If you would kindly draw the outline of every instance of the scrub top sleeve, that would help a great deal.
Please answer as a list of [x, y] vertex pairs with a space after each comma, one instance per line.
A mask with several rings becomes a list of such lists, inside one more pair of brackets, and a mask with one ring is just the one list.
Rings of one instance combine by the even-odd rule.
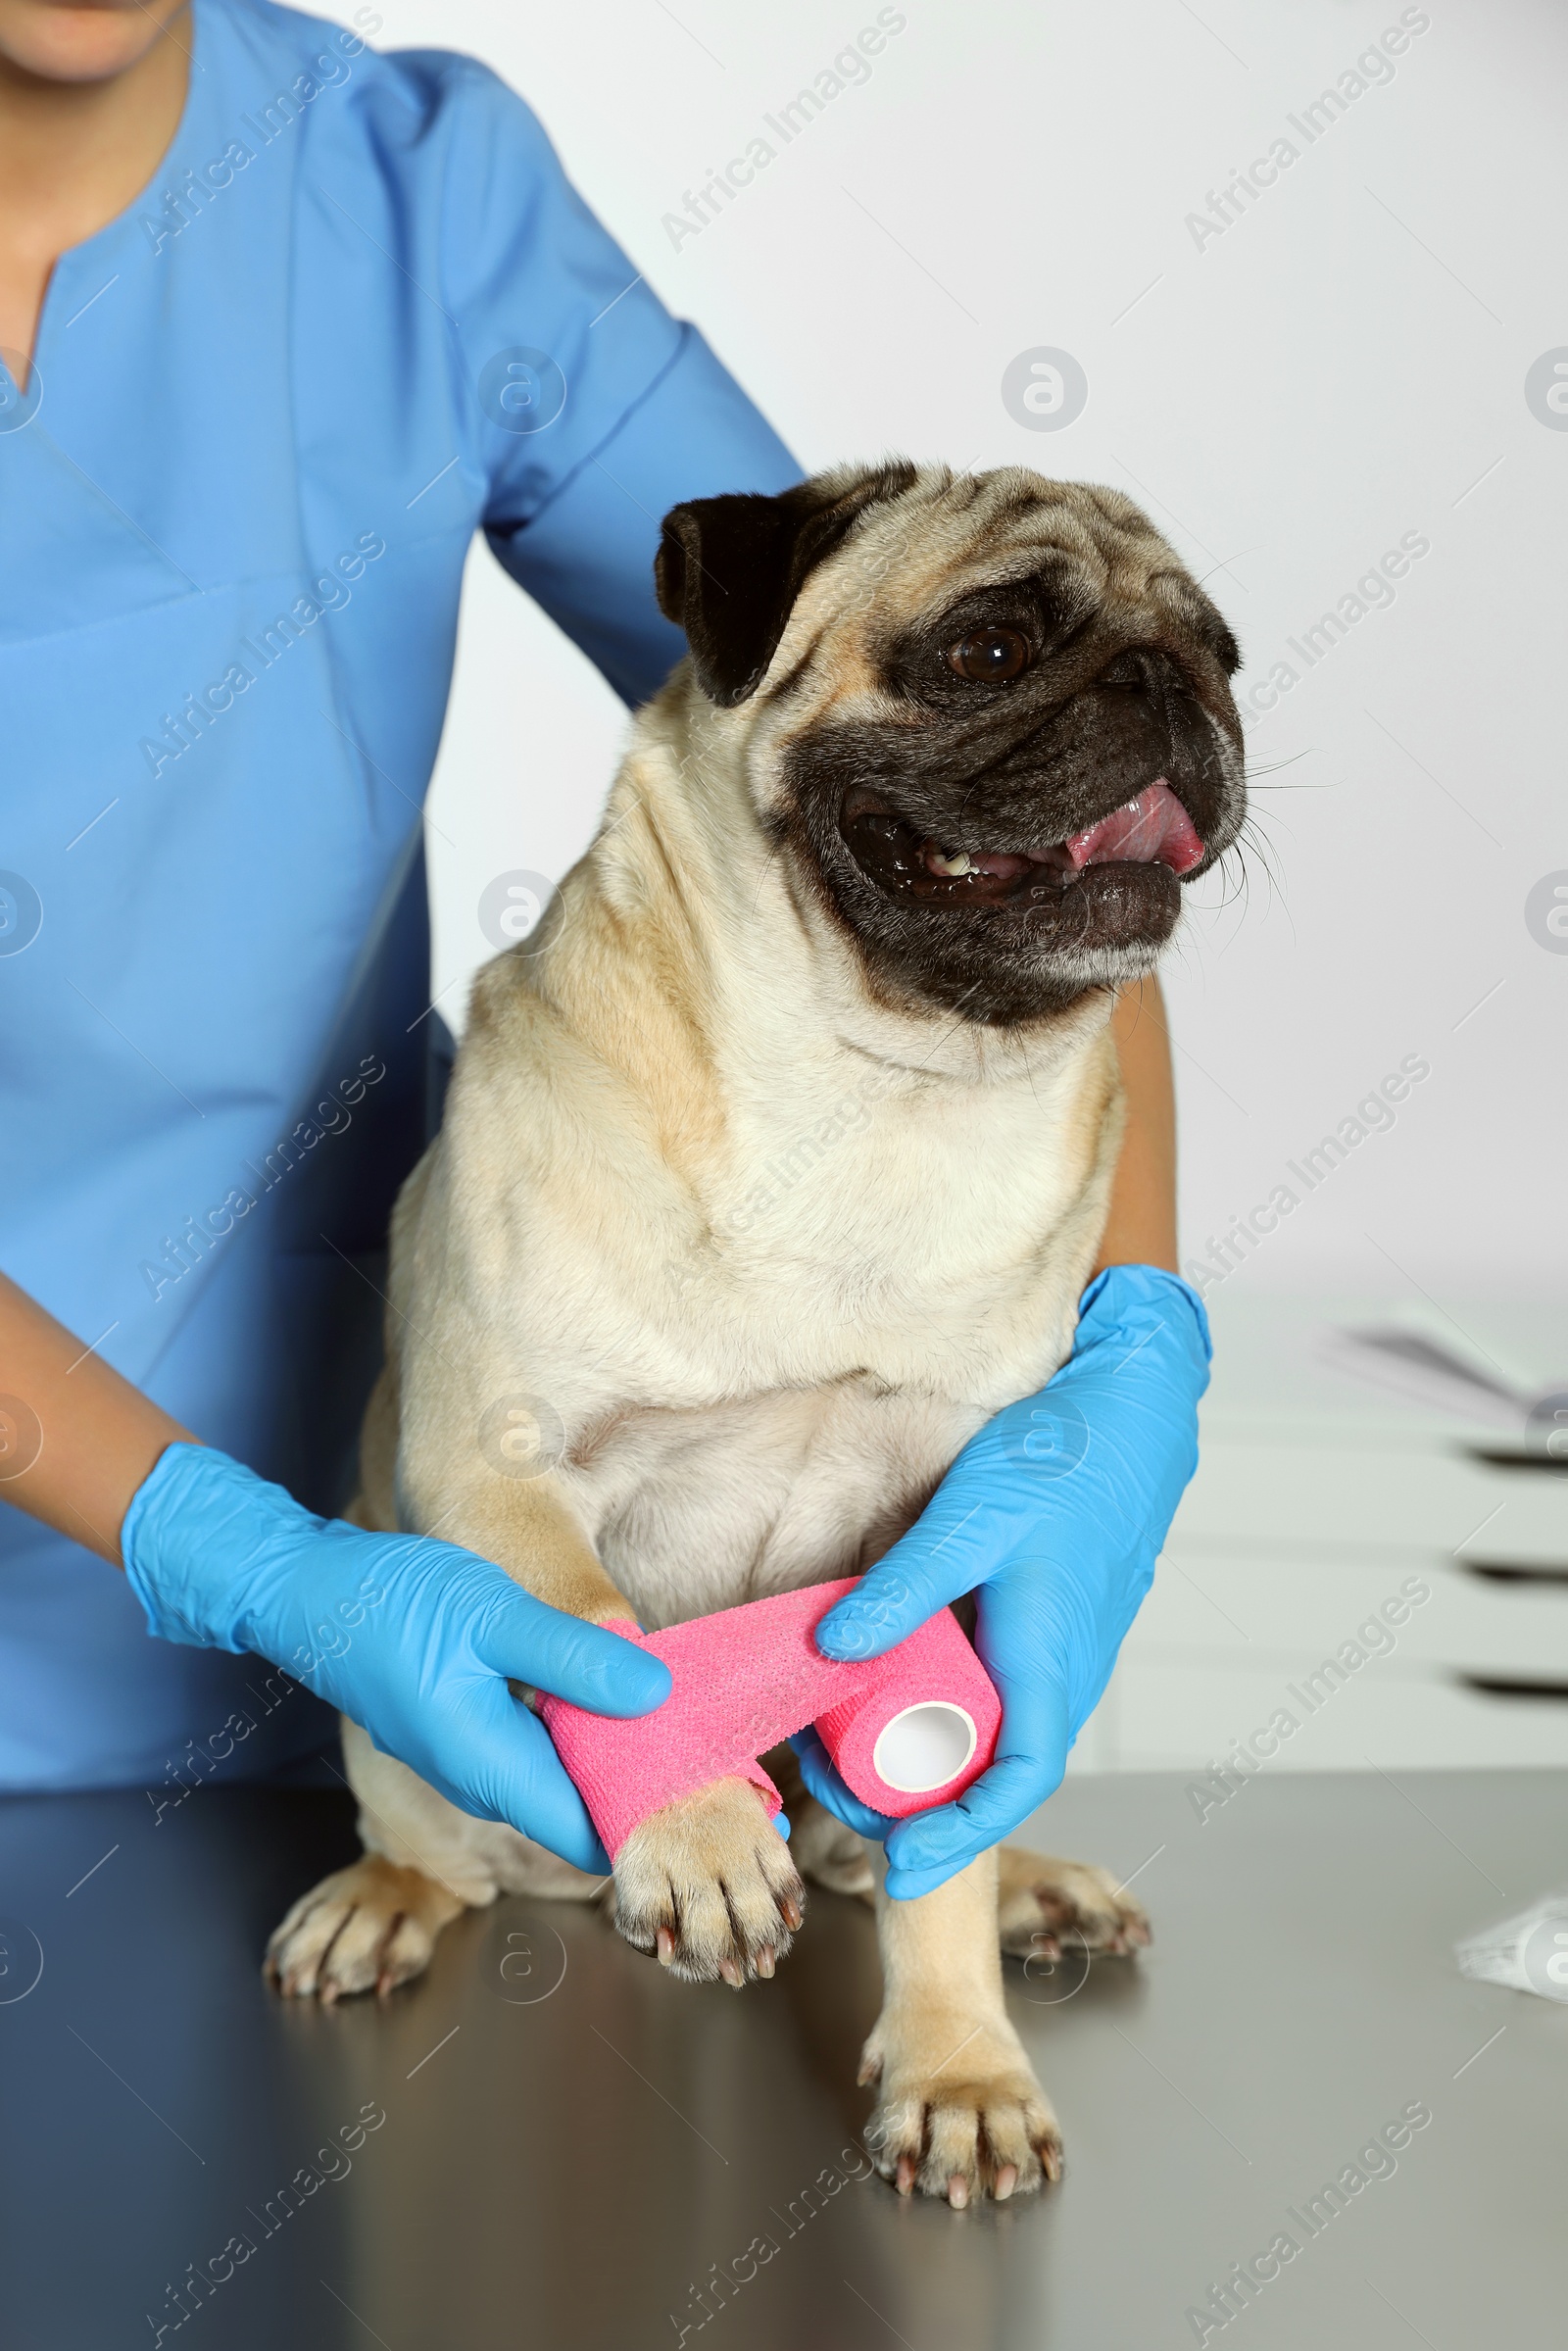
[[531, 110], [485, 68], [464, 60], [452, 113], [442, 225], [442, 300], [454, 322], [460, 373], [457, 400], [466, 451], [486, 484], [481, 519], [497, 559], [585, 651], [628, 704], [646, 700], [684, 652], [684, 636], [659, 614], [652, 578], [662, 517], [678, 500], [732, 490], [776, 491], [801, 478], [800, 465], [693, 328], [673, 318], [573, 189]]
[[686, 649], [684, 634], [659, 612], [652, 573], [662, 515], [680, 500], [741, 490], [774, 493], [801, 479], [802, 467], [694, 328], [685, 325], [675, 359], [599, 451], [578, 468], [540, 514], [524, 526], [490, 523], [486, 534], [500, 562], [592, 660], [626, 703], [634, 707], [656, 692]]

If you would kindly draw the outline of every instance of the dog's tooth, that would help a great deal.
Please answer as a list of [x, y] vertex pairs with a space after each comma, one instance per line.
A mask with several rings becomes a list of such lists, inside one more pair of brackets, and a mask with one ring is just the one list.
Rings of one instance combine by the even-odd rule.
[[950, 857], [934, 843], [928, 842], [921, 847], [923, 859], [929, 870], [936, 874], [947, 877], [962, 876], [972, 870], [971, 860], [966, 853], [959, 852], [956, 857]]

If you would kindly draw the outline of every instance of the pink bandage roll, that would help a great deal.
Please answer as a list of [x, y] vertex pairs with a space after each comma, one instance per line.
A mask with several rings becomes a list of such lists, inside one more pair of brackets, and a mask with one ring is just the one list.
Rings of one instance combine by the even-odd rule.
[[986, 1770], [993, 1759], [1003, 1710], [995, 1687], [950, 1610], [944, 1608], [884, 1656], [861, 1662], [834, 1662], [818, 1653], [812, 1634], [821, 1617], [859, 1581], [851, 1577], [763, 1599], [646, 1636], [619, 1620], [612, 1628], [663, 1659], [672, 1674], [671, 1695], [650, 1715], [624, 1720], [599, 1716], [546, 1694], [540, 1701], [541, 1716], [612, 1859], [643, 1818], [725, 1775], [747, 1777], [765, 1794], [770, 1815], [781, 1809], [781, 1797], [757, 1756], [812, 1722], [845, 1782], [863, 1802], [882, 1814], [903, 1817], [954, 1799]]

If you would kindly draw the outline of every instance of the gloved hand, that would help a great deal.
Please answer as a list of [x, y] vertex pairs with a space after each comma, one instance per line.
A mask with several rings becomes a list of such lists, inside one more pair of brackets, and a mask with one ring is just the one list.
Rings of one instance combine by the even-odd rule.
[[582, 1869], [608, 1875], [610, 1861], [541, 1722], [508, 1690], [507, 1676], [608, 1715], [636, 1715], [662, 1704], [671, 1685], [663, 1662], [617, 1636], [540, 1603], [494, 1564], [457, 1545], [424, 1537], [372, 1535], [337, 1520], [322, 1521], [220, 1451], [177, 1443], [165, 1451], [131, 1501], [120, 1538], [126, 1573], [156, 1636], [189, 1644], [259, 1653], [361, 1723], [378, 1748], [395, 1755], [462, 1809], [478, 1818], [502, 1820]]
[[863, 1806], [844, 1787], [812, 1730], [794, 1739], [807, 1785], [842, 1821], [887, 1842], [889, 1894], [902, 1899], [928, 1892], [1008, 1833], [1054, 1791], [1063, 1776], [1067, 1751], [1102, 1692], [1197, 1459], [1197, 1403], [1207, 1384], [1210, 1347], [1205, 1311], [1195, 1291], [1173, 1274], [1145, 1265], [1115, 1265], [1101, 1273], [1084, 1292], [1073, 1353], [1040, 1394], [1004, 1409], [965, 1445], [917, 1523], [816, 1627], [817, 1647], [827, 1656], [855, 1660], [881, 1654], [955, 1597], [977, 1592], [977, 1649], [1004, 1700], [1004, 1722], [994, 1764], [957, 1801], [895, 1824]]

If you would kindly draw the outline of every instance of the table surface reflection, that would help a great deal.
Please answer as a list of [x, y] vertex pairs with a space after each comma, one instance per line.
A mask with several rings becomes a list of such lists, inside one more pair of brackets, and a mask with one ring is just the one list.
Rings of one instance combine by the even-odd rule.
[[[1010, 1966], [1008, 2002], [1065, 2129], [1068, 2175], [1048, 2196], [955, 2215], [858, 2176], [867, 2097], [852, 2083], [879, 1989], [873, 1923], [861, 1905], [821, 1892], [778, 1979], [741, 1994], [675, 1984], [573, 1906], [511, 1899], [449, 1930], [428, 1978], [391, 1998], [321, 2011], [269, 1993], [257, 1962], [287, 1901], [356, 1849], [346, 1796], [209, 1788], [158, 1821], [139, 1792], [0, 1803], [1, 2306], [8, 2351], [96, 2351], [160, 2342], [295, 2351], [622, 2351], [684, 2342], [811, 2351], [1147, 2351], [1199, 2339], [1190, 2312], [1284, 2231], [1299, 2248], [1229, 2324], [1258, 2347], [1471, 2346], [1506, 2325], [1523, 2339], [1554, 2339], [1563, 2308], [1568, 2007], [1460, 1980], [1452, 1941], [1564, 1882], [1568, 1773], [1261, 1776], [1202, 1821], [1179, 1777], [1073, 1779], [1030, 1826], [1024, 1840], [1136, 1873], [1157, 1935], [1145, 1959], [1041, 1976]], [[1358, 2153], [1410, 2104], [1431, 2109], [1391, 2169]], [[1364, 2180], [1310, 2233], [1309, 2201], [1352, 2165]]]

